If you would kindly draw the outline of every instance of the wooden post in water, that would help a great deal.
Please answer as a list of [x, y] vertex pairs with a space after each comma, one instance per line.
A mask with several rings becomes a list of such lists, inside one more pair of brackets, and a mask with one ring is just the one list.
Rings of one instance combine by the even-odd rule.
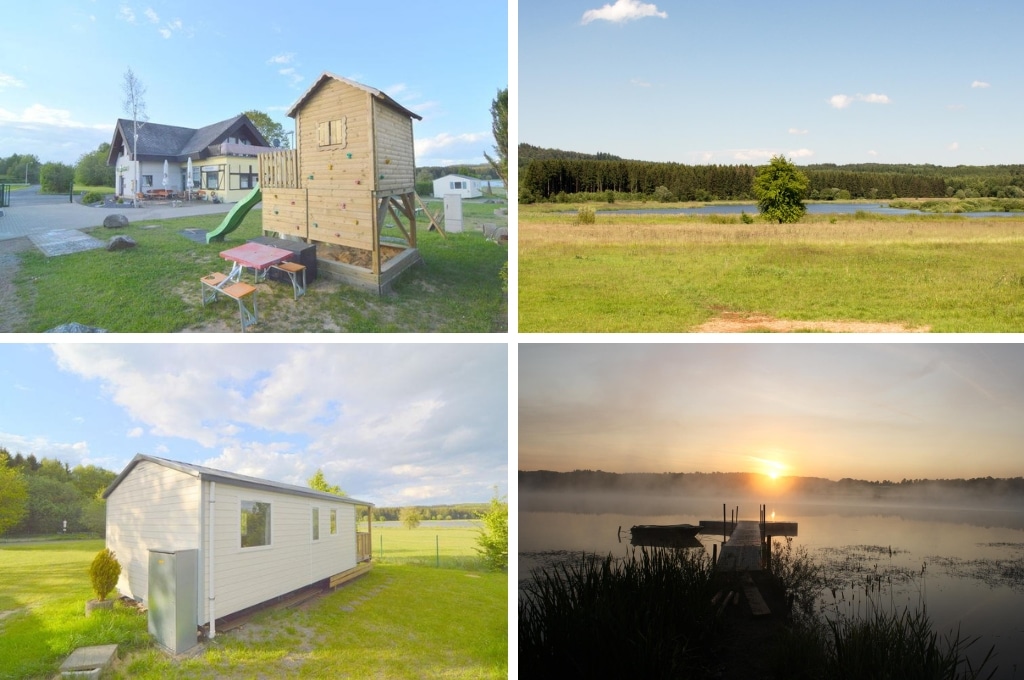
[[727, 539], [727, 534], [726, 513], [726, 505], [727, 504], [723, 503], [723, 546]]
[[717, 544], [713, 544], [712, 562], [712, 566], [715, 567], [717, 563], [717, 556], [718, 548]]

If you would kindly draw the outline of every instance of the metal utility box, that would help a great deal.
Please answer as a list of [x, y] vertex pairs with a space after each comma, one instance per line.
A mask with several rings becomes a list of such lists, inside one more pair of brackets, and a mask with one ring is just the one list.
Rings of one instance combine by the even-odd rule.
[[174, 654], [180, 654], [197, 645], [198, 613], [198, 549], [173, 551], [149, 550], [148, 592], [148, 629], [159, 644]]
[[463, 232], [463, 222], [462, 199], [461, 195], [457, 194], [447, 194], [443, 196], [445, 223], [445, 231], [451, 233], [459, 233]]
[[[307, 285], [315, 281], [317, 277], [317, 267], [316, 244], [299, 241], [264, 236], [251, 239], [249, 241], [284, 249], [296, 253], [291, 261], [306, 266], [306, 279]], [[290, 279], [285, 273], [272, 269], [268, 273], [269, 279], [290, 284]]]

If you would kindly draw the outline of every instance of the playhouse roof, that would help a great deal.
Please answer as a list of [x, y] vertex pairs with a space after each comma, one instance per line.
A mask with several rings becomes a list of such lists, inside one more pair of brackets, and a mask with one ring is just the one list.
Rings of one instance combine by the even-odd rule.
[[288, 111], [287, 115], [294, 118], [297, 112], [322, 84], [332, 79], [362, 90], [367, 92], [389, 106], [403, 114], [421, 121], [422, 117], [405, 108], [382, 91], [332, 73], [324, 71], [311, 86], [295, 103]]
[[[211, 146], [218, 144], [229, 136], [244, 130], [258, 143], [253, 148], [270, 146], [256, 127], [244, 114], [197, 129], [146, 122], [139, 127], [138, 152], [137, 157], [142, 160], [167, 160], [183, 163], [189, 157], [198, 160], [208, 156], [206, 150]], [[121, 138], [131, 150], [134, 143], [133, 120], [118, 118], [108, 158], [108, 165], [114, 164], [122, 146]]]
[[193, 476], [201, 480], [220, 482], [253, 489], [280, 492], [318, 499], [373, 507], [373, 504], [346, 496], [340, 496], [304, 487], [251, 477], [188, 463], [179, 462], [143, 454], [137, 454], [107, 488], [103, 493], [103, 498], [107, 498], [140, 462], [147, 461]]

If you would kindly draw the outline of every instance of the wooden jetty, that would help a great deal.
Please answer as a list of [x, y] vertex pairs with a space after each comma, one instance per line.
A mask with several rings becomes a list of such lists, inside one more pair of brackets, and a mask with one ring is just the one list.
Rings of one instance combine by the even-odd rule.
[[[720, 554], [717, 559], [716, 568], [720, 571], [734, 572], [759, 571], [770, 564], [771, 541], [774, 536], [792, 537], [798, 535], [798, 525], [794, 522], [767, 522], [765, 507], [761, 506], [759, 510], [759, 521], [740, 520], [736, 519], [730, 522], [709, 520], [700, 522], [703, 535], [723, 535], [724, 539]], [[738, 507], [734, 516], [738, 518]]]

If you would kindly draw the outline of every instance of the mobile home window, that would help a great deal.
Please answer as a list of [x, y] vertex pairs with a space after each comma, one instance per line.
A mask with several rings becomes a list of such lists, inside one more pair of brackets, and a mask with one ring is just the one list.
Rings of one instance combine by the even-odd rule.
[[333, 508], [330, 512], [330, 535], [337, 535], [337, 510]]
[[271, 545], [271, 504], [266, 502], [248, 501], [242, 500], [241, 505], [241, 548]]
[[312, 510], [312, 538], [314, 541], [319, 540], [319, 509], [315, 506]]
[[453, 181], [449, 183], [451, 184], [450, 188], [455, 189], [461, 189], [465, 188], [462, 181]]

